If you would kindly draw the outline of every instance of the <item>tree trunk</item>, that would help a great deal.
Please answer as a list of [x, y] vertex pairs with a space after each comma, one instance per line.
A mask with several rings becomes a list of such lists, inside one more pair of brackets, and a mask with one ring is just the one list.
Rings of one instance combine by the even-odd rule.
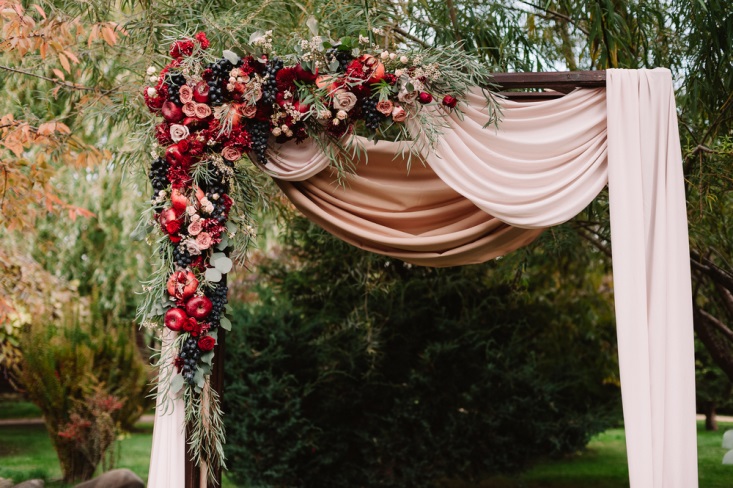
[[716, 403], [713, 401], [704, 401], [705, 426], [707, 431], [718, 431], [718, 426], [716, 418]]

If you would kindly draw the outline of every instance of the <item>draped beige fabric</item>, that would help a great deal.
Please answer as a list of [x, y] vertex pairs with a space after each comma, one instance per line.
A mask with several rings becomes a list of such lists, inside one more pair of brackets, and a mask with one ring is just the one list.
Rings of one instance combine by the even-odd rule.
[[283, 147], [264, 168], [305, 215], [335, 235], [359, 247], [415, 263], [438, 266], [476, 263], [501, 255], [533, 240], [541, 229], [567, 221], [581, 211], [609, 183], [619, 355], [631, 488], [695, 488], [697, 481], [693, 335], [687, 226], [681, 158], [671, 74], [667, 69], [648, 70], [607, 70], [607, 89], [579, 90], [554, 101], [527, 103], [504, 102], [499, 128], [482, 128], [487, 118], [480, 92], [469, 94], [464, 120], [452, 115], [435, 152], [423, 156], [429, 168], [414, 163], [409, 174], [395, 144], [366, 145], [367, 159], [358, 161], [355, 174], [339, 188], [322, 155], [308, 145]]

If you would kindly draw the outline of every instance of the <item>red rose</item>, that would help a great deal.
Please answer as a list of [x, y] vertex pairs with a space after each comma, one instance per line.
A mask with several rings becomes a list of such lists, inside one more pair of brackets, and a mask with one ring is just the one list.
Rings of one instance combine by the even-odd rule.
[[215, 347], [216, 341], [213, 337], [207, 335], [199, 338], [198, 342], [198, 346], [200, 350], [205, 352], [210, 351]]
[[443, 105], [448, 107], [451, 108], [455, 108], [458, 102], [458, 100], [454, 97], [450, 95], [447, 95], [443, 98], [442, 103]]
[[189, 39], [177, 41], [171, 46], [170, 52], [170, 56], [174, 58], [174, 59], [178, 59], [184, 56], [190, 56], [193, 51], [194, 45], [193, 41]]
[[197, 334], [199, 327], [198, 328], [198, 323], [195, 318], [191, 317], [188, 318], [188, 319], [183, 322], [182, 327], [185, 332], [188, 332], [195, 336]]
[[425, 104], [431, 103], [433, 99], [432, 95], [426, 92], [420, 92], [418, 96], [418, 99], [420, 103]]

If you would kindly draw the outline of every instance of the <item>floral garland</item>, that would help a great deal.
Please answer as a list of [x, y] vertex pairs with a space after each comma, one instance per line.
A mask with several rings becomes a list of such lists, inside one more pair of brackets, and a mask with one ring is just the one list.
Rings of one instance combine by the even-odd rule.
[[[240, 178], [246, 171], [243, 164], [250, 160], [260, 164], [266, 163], [268, 146], [294, 140], [297, 144], [311, 137], [339, 169], [352, 157], [357, 134], [372, 139], [435, 141], [440, 134], [441, 118], [460, 109], [459, 102], [471, 86], [488, 86], [489, 74], [478, 60], [451, 49], [396, 52], [378, 47], [372, 39], [385, 33], [378, 30], [333, 41], [314, 34], [310, 39], [296, 39], [294, 53], [280, 58], [273, 51], [271, 31], [252, 35], [247, 54], [225, 51], [219, 60], [208, 54], [210, 43], [204, 33], [176, 41], [170, 46], [170, 62], [159, 71], [153, 66], [146, 71], [151, 85], [143, 89], [145, 103], [154, 116], [163, 118], [154, 128], [155, 147], [149, 175], [153, 190], [151, 227], [160, 228], [157, 250], [163, 261], [154, 278], [146, 284], [147, 296], [139, 312], [145, 325], [165, 327], [176, 333], [172, 357], [162, 356], [157, 366], [169, 373], [169, 381], [159, 382], [158, 396], [184, 395], [190, 450], [197, 464], [203, 461], [212, 467], [223, 466], [224, 434], [217, 394], [207, 383], [220, 329], [229, 330], [226, 275], [234, 265], [229, 255], [238, 248], [245, 257], [247, 245], [254, 234], [246, 211], [232, 221], [233, 189], [244, 199], [251, 197]], [[490, 93], [486, 92], [490, 108], [497, 108]]]

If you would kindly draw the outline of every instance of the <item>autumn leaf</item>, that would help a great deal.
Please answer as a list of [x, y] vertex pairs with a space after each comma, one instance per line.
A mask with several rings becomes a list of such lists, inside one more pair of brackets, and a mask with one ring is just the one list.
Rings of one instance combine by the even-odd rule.
[[58, 57], [60, 62], [62, 66], [66, 71], [66, 72], [71, 73], [71, 70], [69, 61], [66, 55], [62, 53], [58, 53]]

